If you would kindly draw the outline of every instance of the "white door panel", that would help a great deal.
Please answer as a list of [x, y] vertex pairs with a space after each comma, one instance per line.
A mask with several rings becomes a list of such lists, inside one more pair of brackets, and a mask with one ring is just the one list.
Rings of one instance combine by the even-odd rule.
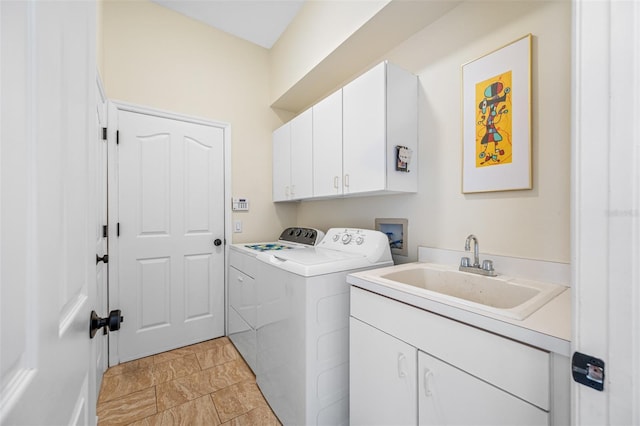
[[118, 257], [118, 294], [112, 308], [121, 309], [126, 320], [118, 334], [118, 358], [121, 362], [224, 335], [224, 245], [214, 246], [215, 239], [224, 240], [224, 129], [127, 111], [118, 111], [120, 142], [118, 146], [118, 206], [120, 229]]
[[96, 380], [95, 347], [89, 337], [89, 314], [94, 307], [96, 279], [95, 248], [96, 211], [93, 174], [96, 153], [95, 78], [95, 3], [89, 2], [0, 2], [1, 56], [2, 72], [0, 169], [1, 239], [0, 256], [0, 424], [95, 424]]
[[[95, 217], [95, 255], [102, 257], [108, 253], [108, 241], [104, 226], [108, 225], [108, 210], [107, 206], [108, 188], [107, 184], [108, 156], [108, 144], [102, 129], [107, 127], [107, 120], [106, 99], [99, 76], [96, 80], [96, 113], [97, 131], [96, 138], [98, 142], [94, 145], [95, 153], [94, 171]], [[96, 263], [96, 299], [94, 309], [99, 316], [106, 316], [108, 311], [108, 264], [102, 261]], [[108, 336], [102, 332], [97, 332], [94, 337], [95, 344], [96, 378], [95, 383], [96, 395], [99, 395], [103, 375], [108, 367]]]

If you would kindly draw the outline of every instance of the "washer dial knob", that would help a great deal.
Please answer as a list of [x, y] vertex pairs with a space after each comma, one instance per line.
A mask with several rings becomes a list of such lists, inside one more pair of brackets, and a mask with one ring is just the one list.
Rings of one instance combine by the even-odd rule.
[[332, 239], [335, 243], [336, 242], [340, 239], [340, 235], [339, 234], [335, 234]]
[[347, 244], [351, 241], [352, 237], [350, 234], [344, 234], [341, 239], [342, 243], [346, 245]]
[[355, 241], [356, 241], [356, 244], [359, 245], [363, 244], [364, 240], [364, 237], [362, 236], [358, 236]]

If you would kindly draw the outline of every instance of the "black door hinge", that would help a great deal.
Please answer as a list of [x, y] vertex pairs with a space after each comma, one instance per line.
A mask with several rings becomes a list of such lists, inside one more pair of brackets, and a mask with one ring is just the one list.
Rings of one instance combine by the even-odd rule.
[[118, 221], [117, 226], [116, 233], [119, 238], [120, 235], [120, 224]]
[[108, 128], [104, 127], [102, 129], [102, 140], [107, 140], [107, 129]]
[[107, 238], [108, 236], [108, 227], [107, 225], [103, 225], [102, 230], [102, 236], [103, 238]]
[[117, 130], [116, 133], [116, 144], [119, 145], [119, 130]]

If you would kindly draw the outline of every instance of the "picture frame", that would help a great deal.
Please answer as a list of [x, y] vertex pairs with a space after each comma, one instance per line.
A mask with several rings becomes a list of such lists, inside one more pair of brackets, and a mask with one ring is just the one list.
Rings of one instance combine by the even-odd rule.
[[520, 190], [532, 189], [531, 132], [531, 56], [532, 34], [527, 35], [461, 66], [462, 67], [462, 193], [469, 193]]

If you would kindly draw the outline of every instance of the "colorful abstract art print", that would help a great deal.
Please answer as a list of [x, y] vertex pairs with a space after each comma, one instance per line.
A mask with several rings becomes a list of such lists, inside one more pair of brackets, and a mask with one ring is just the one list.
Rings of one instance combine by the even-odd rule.
[[476, 102], [478, 106], [476, 117], [477, 132], [476, 137], [476, 167], [487, 167], [512, 163], [512, 143], [511, 139], [512, 127], [511, 76], [513, 72], [509, 71], [476, 84]]
[[531, 49], [532, 35], [530, 34], [462, 66], [462, 155], [462, 193], [468, 193], [532, 189], [531, 152]]

